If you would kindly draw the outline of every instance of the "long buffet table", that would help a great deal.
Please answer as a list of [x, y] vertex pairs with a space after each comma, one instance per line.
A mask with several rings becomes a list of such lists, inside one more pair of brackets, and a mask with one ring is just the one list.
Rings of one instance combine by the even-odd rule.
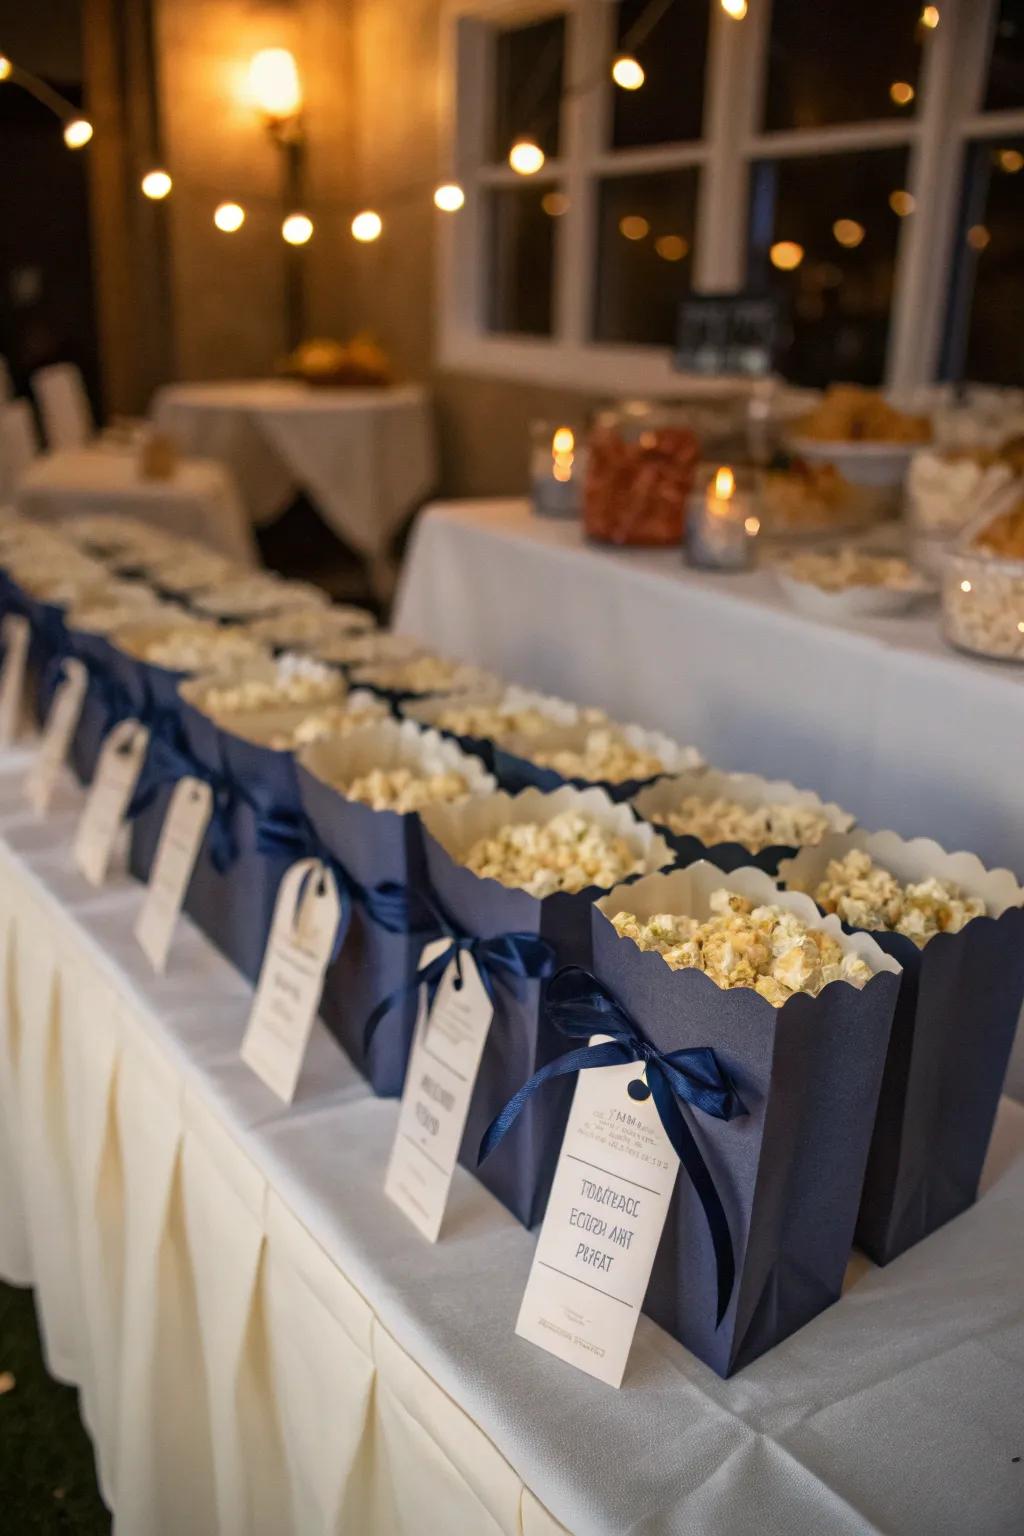
[[811, 619], [789, 608], [770, 574], [710, 575], [686, 569], [678, 551], [614, 550], [585, 542], [578, 524], [536, 518], [524, 501], [441, 503], [425, 511], [417, 526], [397, 604], [395, 627], [515, 681], [604, 707], [618, 719], [637, 721], [698, 745], [716, 766], [789, 779], [840, 803], [869, 828], [892, 828], [905, 837], [926, 835], [1024, 875], [1024, 668], [954, 653], [939, 637], [935, 607], [901, 618], [844, 626]]
[[0, 1274], [36, 1288], [47, 1359], [54, 1374], [77, 1385], [120, 1536], [179, 1536], [186, 1532], [311, 1536], [342, 1532], [543, 1536], [561, 1529], [604, 1536], [753, 1536], [764, 1531], [999, 1536], [1017, 1526], [1024, 1497], [1020, 1408], [1024, 1392], [1024, 1107], [1003, 1100], [979, 1205], [882, 1272], [854, 1257], [842, 1301], [737, 1377], [723, 1382], [643, 1317], [622, 1391], [614, 1392], [514, 1337], [513, 1327], [534, 1240], [460, 1167], [441, 1243], [430, 1247], [380, 1195], [397, 1106], [375, 1099], [318, 1026], [293, 1107], [282, 1107], [237, 1056], [251, 992], [187, 923], [182, 923], [164, 979], [151, 974], [131, 934], [142, 891], [121, 873], [96, 892], [72, 868], [69, 846], [82, 795], [66, 781], [47, 822], [29, 816], [20, 789], [29, 753], [20, 747], [0, 759]]

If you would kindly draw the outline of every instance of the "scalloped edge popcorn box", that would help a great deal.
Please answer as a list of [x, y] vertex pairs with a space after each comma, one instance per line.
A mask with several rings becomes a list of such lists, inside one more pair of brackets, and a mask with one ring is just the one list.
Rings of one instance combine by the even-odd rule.
[[[564, 811], [579, 811], [606, 830], [626, 838], [649, 873], [672, 863], [672, 851], [655, 829], [637, 821], [625, 805], [617, 805], [598, 787], [583, 791], [565, 786], [550, 794], [530, 787], [514, 797], [501, 791], [458, 806], [434, 806], [423, 812], [428, 879], [445, 910], [466, 932], [488, 938], [509, 932], [536, 932], [553, 946], [556, 968], [570, 964], [589, 965], [591, 912], [594, 900], [608, 888], [592, 885], [576, 893], [556, 892], [542, 898], [471, 872], [460, 860], [478, 840], [513, 822], [550, 821]], [[544, 1020], [540, 981], [518, 981], [514, 992], [500, 982], [495, 986], [496, 1005], [473, 1094], [459, 1159], [527, 1228], [543, 1217], [574, 1089], [571, 1078], [550, 1085], [523, 1109], [515, 1130], [480, 1167], [477, 1160], [481, 1139], [497, 1113], [534, 1071], [566, 1051], [568, 1042]]]
[[[494, 747], [494, 772], [502, 787], [512, 794], [530, 786], [549, 792], [567, 784], [579, 789], [599, 787], [615, 802], [630, 800], [644, 788], [665, 776], [703, 769], [704, 759], [696, 747], [681, 745], [662, 733], [645, 729], [635, 724], [623, 724], [614, 721], [592, 722], [581, 720], [574, 724], [555, 728], [545, 737], [511, 739]], [[566, 777], [554, 768], [537, 764], [527, 753], [542, 750], [582, 747], [589, 732], [607, 728], [639, 750], [658, 755], [664, 764], [660, 771], [641, 779], [633, 778], [617, 782]]]
[[[410, 656], [377, 661], [348, 669], [348, 676], [353, 686], [368, 689], [388, 701], [397, 717], [403, 702], [457, 696], [484, 691], [501, 682], [495, 675], [475, 666], [421, 648]], [[429, 659], [450, 662], [454, 670], [447, 683], [437, 687], [419, 690], [395, 684], [394, 679], [389, 680], [389, 672], [403, 665]]]
[[864, 1184], [855, 1240], [876, 1263], [885, 1264], [974, 1203], [1024, 995], [1024, 892], [1009, 869], [987, 870], [972, 853], [948, 853], [930, 839], [903, 840], [890, 831], [831, 836], [781, 865], [779, 879], [814, 891], [829, 860], [860, 848], [905, 884], [934, 876], [951, 880], [985, 902], [987, 911], [954, 934], [937, 934], [921, 950], [908, 936], [875, 930], [871, 937], [904, 968]]
[[[899, 965], [866, 934], [845, 934], [837, 918], [825, 919], [805, 895], [780, 891], [765, 872], [749, 867], [726, 874], [703, 861], [614, 890], [596, 904], [593, 916], [593, 972], [607, 985], [654, 1045], [663, 1050], [710, 1046], [733, 1082], [748, 1113], [727, 1123], [682, 1107], [724, 1205], [736, 1262], [736, 1278], [728, 1310], [716, 1329], [717, 1282], [713, 1248], [702, 1206], [684, 1170], [680, 1171], [644, 1305], [645, 1312], [722, 1376], [733, 1374], [802, 1326], [839, 1298], [849, 1254], [899, 979]], [[845, 951], [855, 951], [877, 972], [861, 990], [844, 981], [831, 982], [817, 997], [798, 993], [777, 1009], [751, 988], [722, 989], [696, 968], [672, 970], [660, 955], [619, 936], [609, 919], [622, 910], [646, 919], [661, 911], [708, 917], [710, 893], [724, 887], [761, 903], [784, 906], [835, 937]]]
[[[455, 744], [412, 723], [389, 719], [344, 736], [315, 743], [296, 754], [300, 802], [321, 843], [364, 889], [390, 880], [415, 891], [425, 889], [427, 876], [420, 813], [379, 810], [347, 798], [331, 779], [350, 780], [375, 768], [420, 764], [432, 771], [456, 770], [468, 779], [471, 795], [488, 794], [495, 784], [478, 759], [461, 752]], [[363, 1042], [366, 1023], [375, 1006], [388, 994], [407, 985], [415, 976], [424, 939], [422, 935], [388, 933], [356, 904], [339, 958], [327, 969], [321, 1003], [321, 1017], [351, 1060], [379, 1096], [397, 1096], [402, 1090], [417, 1013], [417, 998], [413, 990], [396, 1002], [376, 1030], [368, 1053]]]
[[516, 709], [535, 709], [549, 716], [555, 726], [576, 724], [583, 712], [581, 707], [559, 698], [512, 685], [506, 686], [497, 681], [489, 687], [453, 696], [447, 695], [410, 698], [399, 703], [399, 714], [456, 741], [463, 750], [481, 757], [489, 771], [493, 773], [496, 738], [458, 733], [439, 724], [440, 717], [451, 708], [508, 707]]
[[726, 841], [708, 845], [695, 835], [676, 833], [662, 823], [658, 816], [673, 811], [688, 795], [697, 795], [708, 801], [722, 796], [753, 810], [766, 804], [781, 804], [818, 809], [827, 815], [835, 832], [846, 832], [854, 826], [854, 817], [832, 802], [824, 802], [812, 791], [799, 789], [788, 781], [767, 779], [749, 773], [732, 773], [709, 769], [658, 779], [630, 801], [638, 815], [654, 824], [675, 851], [682, 865], [704, 858], [726, 873], [742, 867], [756, 867], [774, 876], [782, 859], [795, 856], [797, 846], [776, 844], [754, 852], [735, 842]]

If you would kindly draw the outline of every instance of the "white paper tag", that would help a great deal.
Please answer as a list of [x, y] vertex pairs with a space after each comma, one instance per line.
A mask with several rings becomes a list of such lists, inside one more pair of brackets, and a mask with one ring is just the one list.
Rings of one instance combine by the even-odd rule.
[[[425, 989], [421, 989], [420, 1008], [403, 1092], [396, 1136], [385, 1181], [385, 1193], [430, 1242], [438, 1241], [473, 1091], [494, 1010], [471, 955], [461, 955], [462, 985], [456, 986], [458, 971], [453, 961], [442, 976], [429, 1016], [426, 1011]], [[446, 938], [426, 944], [420, 956], [420, 969], [449, 945]]]
[[172, 938], [213, 807], [213, 794], [210, 785], [196, 778], [187, 776], [178, 781], [172, 794], [161, 830], [144, 900], [135, 925], [135, 937], [156, 971], [161, 974], [165, 971]]
[[[620, 1386], [678, 1172], [678, 1157], [664, 1130], [652, 1097], [639, 1101], [629, 1097], [628, 1084], [642, 1077], [641, 1063], [581, 1070], [550, 1196], [516, 1326], [517, 1334], [596, 1378], [616, 1387]], [[607, 1037], [593, 1036], [592, 1046]]]
[[86, 802], [77, 826], [72, 850], [74, 862], [90, 885], [98, 887], [104, 883], [116, 842], [124, 822], [124, 817], [144, 762], [149, 738], [149, 729], [133, 718], [117, 722], [104, 740]]
[[69, 746], [79, 719], [88, 683], [88, 671], [78, 658], [68, 657], [63, 662], [63, 677], [56, 690], [48, 713], [38, 751], [25, 780], [26, 795], [31, 806], [39, 814], [45, 814], [50, 804], [60, 769], [66, 758]]
[[246, 1063], [286, 1104], [292, 1101], [321, 997], [324, 974], [328, 964], [340, 914], [340, 904], [335, 880], [330, 870], [316, 859], [305, 858], [292, 865], [283, 877], [241, 1054]]
[[0, 746], [10, 745], [16, 738], [20, 721], [24, 682], [30, 634], [29, 620], [24, 616], [11, 614], [4, 618], [0, 627], [4, 648], [3, 666], [0, 675]]

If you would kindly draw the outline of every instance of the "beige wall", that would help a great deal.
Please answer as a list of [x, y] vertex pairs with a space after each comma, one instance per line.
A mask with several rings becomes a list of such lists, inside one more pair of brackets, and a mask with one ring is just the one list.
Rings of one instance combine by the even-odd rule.
[[[442, 73], [442, 0], [295, 0], [275, 5], [259, 0], [155, 0], [166, 154], [177, 181], [167, 209], [174, 291], [174, 371], [177, 377], [211, 377], [265, 373], [284, 349], [284, 248], [279, 237], [279, 168], [273, 147], [244, 96], [245, 63], [260, 46], [287, 45], [296, 55], [305, 86], [309, 204], [318, 229], [307, 251], [307, 332], [343, 336], [364, 328], [378, 336], [401, 376], [432, 381], [437, 394], [443, 495], [514, 493], [526, 486], [527, 429], [531, 417], [579, 413], [580, 401], [564, 392], [435, 373], [436, 219], [430, 188], [444, 172]], [[387, 224], [379, 243], [359, 247], [347, 232], [352, 211], [360, 206], [378, 206]], [[246, 226], [228, 238], [211, 225], [215, 203], [229, 196], [248, 207]]]

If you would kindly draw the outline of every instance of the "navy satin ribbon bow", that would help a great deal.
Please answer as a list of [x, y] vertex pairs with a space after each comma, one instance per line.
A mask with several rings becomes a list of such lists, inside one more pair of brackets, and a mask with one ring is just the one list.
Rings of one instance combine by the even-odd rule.
[[433, 912], [416, 892], [396, 882], [386, 881], [368, 889], [360, 884], [322, 842], [309, 818], [302, 812], [271, 810], [257, 814], [256, 847], [263, 854], [295, 860], [312, 857], [331, 870], [339, 894], [341, 913], [331, 956], [332, 963], [338, 958], [349, 924], [353, 906], [358, 904], [375, 924], [393, 934], [411, 934], [433, 932], [435, 921]]
[[478, 1159], [480, 1163], [497, 1147], [531, 1097], [546, 1081], [584, 1069], [641, 1062], [646, 1078], [646, 1092], [642, 1080], [629, 1086], [630, 1095], [640, 1099], [651, 1095], [665, 1131], [702, 1204], [715, 1251], [718, 1292], [716, 1326], [721, 1323], [729, 1304], [735, 1279], [735, 1262], [730, 1232], [722, 1202], [697, 1143], [678, 1105], [680, 1100], [713, 1117], [727, 1121], [748, 1112], [711, 1047], [702, 1047], [663, 1052], [650, 1043], [634, 1020], [595, 976], [578, 966], [561, 969], [546, 987], [546, 1017], [571, 1039], [587, 1040], [596, 1033], [613, 1037], [608, 1042], [581, 1046], [541, 1068], [512, 1098], [489, 1127], [482, 1140]]
[[161, 788], [172, 786], [185, 776], [197, 778], [210, 786], [213, 794], [213, 807], [208, 831], [211, 862], [218, 873], [225, 874], [239, 854], [233, 824], [234, 814], [243, 795], [239, 787], [226, 776], [213, 772], [197, 761], [184, 744], [173, 712], [152, 708], [143, 711], [142, 716], [151, 733], [144, 765], [126, 814], [127, 820], [135, 819], [151, 806]]
[[426, 942], [429, 938], [448, 939], [446, 947], [418, 970], [412, 979], [386, 996], [374, 1009], [366, 1022], [363, 1047], [368, 1051], [375, 1031], [384, 1016], [404, 997], [417, 992], [422, 984], [428, 988], [428, 1006], [432, 1004], [442, 977], [453, 959], [456, 965], [456, 988], [462, 988], [462, 954], [472, 956], [486, 993], [493, 1006], [497, 1007], [496, 982], [513, 988], [518, 980], [539, 980], [550, 976], [554, 966], [554, 951], [548, 942], [535, 933], [515, 932], [484, 938], [467, 933], [448, 916], [434, 899], [423, 897], [420, 901], [429, 914], [429, 926], [404, 931], [417, 933]]

